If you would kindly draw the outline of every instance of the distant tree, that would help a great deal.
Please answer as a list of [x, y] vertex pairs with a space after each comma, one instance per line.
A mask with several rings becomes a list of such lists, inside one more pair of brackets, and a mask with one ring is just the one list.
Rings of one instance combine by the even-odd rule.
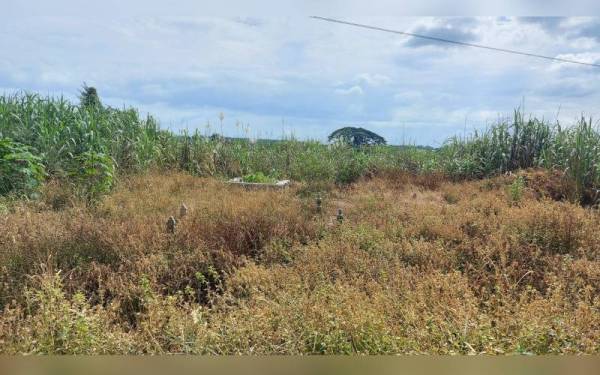
[[217, 142], [223, 142], [225, 141], [225, 137], [220, 134], [216, 133], [214, 133], [209, 137], [210, 141]]
[[80, 102], [81, 106], [86, 107], [92, 107], [101, 106], [100, 98], [99, 97], [96, 88], [87, 86], [88, 85], [84, 83], [83, 87], [80, 93]]
[[345, 127], [334, 131], [329, 135], [328, 140], [329, 142], [336, 141], [340, 141], [351, 145], [356, 147], [360, 146], [369, 145], [386, 144], [386, 140], [382, 137], [375, 133], [363, 128], [351, 127]]

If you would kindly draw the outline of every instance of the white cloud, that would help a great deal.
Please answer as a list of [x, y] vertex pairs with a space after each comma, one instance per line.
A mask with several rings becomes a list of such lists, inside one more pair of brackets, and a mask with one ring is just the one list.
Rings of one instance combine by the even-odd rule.
[[[583, 53], [571, 53], [559, 54], [555, 57], [562, 59], [581, 62], [591, 64], [600, 64], [600, 52], [585, 52]], [[570, 63], [562, 62], [558, 62], [553, 65], [553, 68], [585, 68], [589, 69], [592, 68], [582, 65], [575, 65]]]
[[[115, 18], [111, 16], [95, 19], [59, 17], [0, 17], [0, 50], [10, 52], [0, 56], [0, 87], [29, 89], [47, 93], [61, 93], [74, 98], [82, 82], [96, 86], [105, 102], [117, 106], [130, 104], [152, 112], [166, 125], [175, 128], [201, 126], [208, 120], [215, 122], [220, 111], [265, 133], [279, 135], [282, 119], [298, 137], [323, 137], [338, 126], [350, 123], [376, 127], [393, 143], [401, 138], [401, 131], [411, 131], [418, 143], [440, 143], [452, 132], [485, 125], [503, 113], [510, 113], [526, 97], [526, 110], [550, 119], [561, 108], [561, 118], [573, 118], [582, 112], [593, 111], [600, 99], [598, 70], [466, 47], [444, 48], [434, 45], [418, 48], [407, 48], [408, 37], [322, 22], [302, 17], [201, 18], [190, 15], [183, 17], [145, 17]], [[592, 62], [600, 60], [600, 44], [587, 29], [599, 19], [564, 19], [559, 22], [524, 22], [513, 18], [499, 19], [494, 17], [454, 19], [362, 16], [347, 19], [397, 30], [462, 30], [482, 44]], [[580, 35], [584, 27], [592, 37]]]
[[357, 78], [358, 80], [363, 82], [367, 84], [368, 85], [376, 87], [379, 86], [388, 84], [392, 82], [392, 79], [388, 76], [381, 74], [361, 73], [363, 74], [358, 75]]
[[356, 85], [349, 88], [345, 89], [340, 88], [335, 90], [336, 93], [343, 95], [363, 95], [363, 89], [359, 86]]

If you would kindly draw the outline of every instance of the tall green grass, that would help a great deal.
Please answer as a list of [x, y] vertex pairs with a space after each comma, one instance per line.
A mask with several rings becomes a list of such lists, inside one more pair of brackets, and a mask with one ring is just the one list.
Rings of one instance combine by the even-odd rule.
[[592, 119], [582, 118], [571, 127], [563, 127], [559, 124], [533, 118], [525, 119], [523, 114], [517, 110], [511, 121], [504, 121], [494, 125], [483, 131], [464, 138], [455, 137], [449, 140], [440, 151], [444, 162], [442, 166], [448, 175], [458, 178], [479, 178], [515, 170], [534, 167], [542, 167], [563, 172], [564, 176], [574, 187], [571, 198], [586, 203], [597, 203], [598, 191], [600, 184], [600, 132], [593, 124]]
[[547, 122], [533, 118], [525, 120], [521, 112], [515, 110], [512, 122], [503, 121], [481, 132], [476, 132], [471, 136], [464, 138], [452, 137], [441, 150], [444, 156], [446, 170], [451, 176], [467, 178], [478, 178], [513, 170], [538, 166], [541, 161], [540, 157], [550, 146], [554, 139], [555, 132], [554, 127]]
[[369, 146], [358, 148], [342, 144], [327, 145], [314, 140], [300, 141], [292, 138], [273, 141], [261, 141], [253, 142], [247, 139], [227, 139], [216, 137], [205, 137], [196, 132], [192, 135], [185, 134], [172, 137], [169, 146], [164, 147], [164, 154], [169, 154], [169, 164], [176, 165], [180, 168], [201, 175], [211, 174], [231, 177], [261, 172], [266, 175], [277, 178], [287, 178], [299, 181], [312, 181], [338, 183], [350, 183], [370, 172], [374, 173], [393, 170], [410, 170], [417, 172], [426, 170], [435, 159], [435, 152], [414, 147]]
[[119, 173], [137, 172], [150, 167], [177, 168], [199, 175], [237, 176], [260, 172], [271, 177], [286, 178], [303, 181], [351, 183], [369, 171], [399, 169], [421, 170], [421, 165], [432, 159], [431, 152], [409, 147], [403, 149], [383, 146], [356, 148], [341, 144], [328, 145], [315, 141], [299, 141], [293, 138], [276, 141], [253, 141], [245, 139], [203, 135], [199, 132], [178, 134], [160, 129], [153, 117], [141, 118], [136, 110], [128, 108], [118, 109], [96, 105], [76, 105], [63, 98], [42, 97], [36, 94], [21, 93], [0, 97], [0, 136], [31, 147], [42, 159], [48, 173], [52, 176], [68, 176], [70, 171], [80, 169], [83, 155], [108, 155], [113, 161]]
[[43, 159], [49, 174], [60, 174], [69, 169], [69, 165], [77, 156], [89, 151], [106, 153], [112, 157], [121, 170], [133, 170], [142, 168], [159, 159], [161, 150], [157, 146], [161, 136], [169, 136], [160, 131], [157, 122], [151, 117], [142, 120], [134, 109], [116, 109], [98, 106], [77, 106], [62, 98], [42, 97], [36, 94], [20, 93], [7, 96], [0, 96], [0, 136], [29, 146], [36, 150]]
[[[30, 93], [0, 96], [0, 137], [29, 147], [32, 152], [41, 159], [49, 176], [70, 178], [74, 171], [81, 170], [97, 179], [105, 171], [114, 169], [119, 174], [142, 171], [151, 167], [184, 170], [194, 174], [230, 177], [259, 173], [275, 178], [288, 178], [299, 181], [346, 184], [368, 174], [407, 172], [417, 174], [434, 172], [443, 173], [455, 179], [480, 178], [523, 168], [542, 167], [561, 171], [574, 185], [573, 200], [595, 201], [596, 192], [600, 185], [600, 134], [590, 119], [583, 118], [573, 126], [564, 128], [557, 123], [527, 117], [518, 109], [510, 120], [504, 120], [484, 130], [463, 138], [457, 137], [451, 138], [438, 150], [411, 147], [379, 146], [357, 147], [341, 144], [325, 144], [315, 141], [299, 141], [293, 138], [271, 141], [203, 135], [198, 131], [177, 134], [161, 129], [153, 117], [142, 118], [136, 110], [131, 108], [118, 109], [99, 105], [76, 105], [61, 97], [45, 97]], [[88, 169], [94, 160], [103, 160], [95, 170]], [[106, 160], [111, 160], [114, 165], [107, 165]], [[103, 186], [113, 185], [104, 181]]]
[[598, 188], [600, 188], [600, 133], [597, 127], [593, 126], [592, 119], [581, 118], [575, 126], [564, 129], [557, 126], [553, 141], [540, 158], [540, 163], [547, 168], [563, 170], [565, 175], [574, 185], [573, 198], [584, 203], [598, 203]]

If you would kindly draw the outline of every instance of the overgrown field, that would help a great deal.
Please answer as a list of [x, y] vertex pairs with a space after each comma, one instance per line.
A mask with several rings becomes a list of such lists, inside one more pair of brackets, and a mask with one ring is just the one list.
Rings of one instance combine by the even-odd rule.
[[[205, 135], [200, 132], [176, 134], [162, 129], [152, 117], [141, 118], [135, 109], [117, 109], [103, 106], [98, 100], [82, 97], [79, 106], [64, 99], [23, 93], [0, 98], [0, 195], [31, 196], [47, 178], [68, 181], [75, 193], [93, 202], [111, 190], [120, 175], [143, 172], [151, 168], [185, 171], [197, 176], [232, 177], [260, 173], [271, 178], [285, 178], [309, 183], [314, 192], [333, 183], [340, 185], [351, 184], [366, 176], [394, 174], [404, 172], [421, 175], [440, 174], [455, 180], [481, 178], [526, 168], [541, 167], [562, 173], [564, 184], [570, 184], [567, 199], [589, 205], [598, 203], [600, 183], [600, 133], [591, 120], [584, 118], [568, 127], [535, 118], [526, 118], [520, 111], [482, 132], [463, 138], [451, 138], [439, 150], [410, 146], [380, 146], [352, 147], [346, 144], [324, 144], [317, 141], [300, 141], [293, 139], [254, 142], [246, 138], [226, 138], [211, 131], [219, 126], [207, 124]], [[243, 131], [243, 125], [225, 124]], [[222, 129], [224, 116], [220, 120]]]
[[[350, 187], [333, 189], [322, 196], [322, 212], [317, 211], [314, 196], [307, 196], [299, 185], [283, 192], [237, 190], [214, 178], [200, 178], [180, 173], [152, 173], [125, 178], [114, 192], [93, 207], [74, 199], [59, 186], [46, 186], [40, 201], [18, 202], [0, 216], [0, 308], [0, 353], [202, 353], [206, 354], [321, 353], [597, 353], [600, 349], [600, 271], [599, 212], [552, 198], [558, 189], [555, 176], [542, 171], [528, 171], [515, 175], [462, 183], [404, 175], [364, 180]], [[182, 201], [189, 207], [186, 216], [179, 218], [174, 235], [165, 231], [166, 217], [177, 214]], [[343, 209], [343, 222], [336, 220], [337, 208]]]
[[[133, 354], [152, 353], [253, 354], [372, 353], [488, 353], [600, 353], [600, 219], [600, 133], [589, 118], [565, 128], [515, 112], [514, 116], [470, 137], [452, 139], [439, 149], [385, 146], [356, 147], [290, 139], [263, 141], [225, 138], [217, 134], [177, 134], [161, 129], [153, 118], [141, 118], [135, 110], [105, 107], [96, 96], [82, 96], [81, 104], [31, 94], [0, 96], [0, 354], [29, 353]], [[239, 176], [259, 182], [288, 177], [295, 185], [284, 191], [245, 191], [226, 184], [226, 178]], [[166, 229], [169, 216], [177, 218], [174, 233]], [[180, 213], [181, 204], [187, 205], [187, 214]]]

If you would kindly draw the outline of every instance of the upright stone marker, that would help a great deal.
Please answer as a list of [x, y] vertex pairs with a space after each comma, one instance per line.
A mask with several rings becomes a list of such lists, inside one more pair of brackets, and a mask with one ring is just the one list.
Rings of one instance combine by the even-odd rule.
[[170, 216], [167, 221], [166, 225], [167, 229], [167, 233], [173, 234], [175, 231], [176, 221], [174, 217], [172, 216]]
[[180, 213], [180, 218], [182, 218], [187, 215], [188, 210], [187, 206], [183, 203], [181, 205], [179, 215]]

